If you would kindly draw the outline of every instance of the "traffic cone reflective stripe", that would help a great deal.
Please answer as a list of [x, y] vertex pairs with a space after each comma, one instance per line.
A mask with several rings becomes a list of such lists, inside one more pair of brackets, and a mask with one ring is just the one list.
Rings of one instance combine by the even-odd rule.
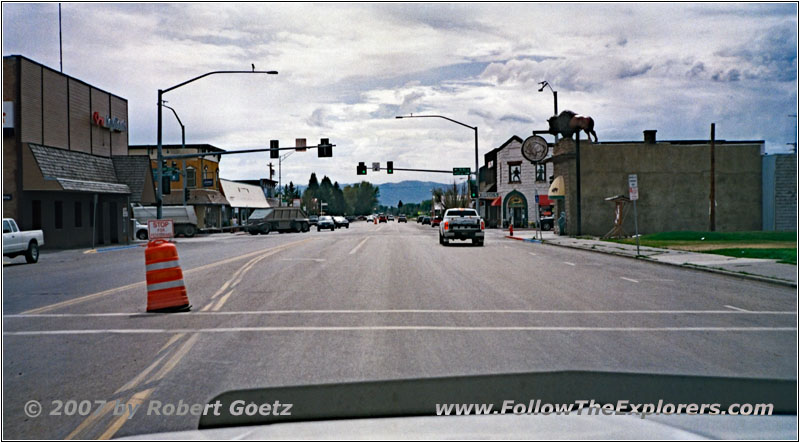
[[148, 294], [147, 311], [174, 311], [189, 310], [190, 307], [176, 248], [174, 244], [161, 239], [157, 239], [148, 243], [145, 253], [147, 288]]

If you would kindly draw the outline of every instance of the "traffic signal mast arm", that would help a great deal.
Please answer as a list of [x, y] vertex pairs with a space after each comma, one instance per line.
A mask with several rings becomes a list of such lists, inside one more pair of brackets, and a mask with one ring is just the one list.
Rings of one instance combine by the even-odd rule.
[[[190, 154], [184, 154], [164, 155], [163, 160], [187, 158], [192, 158], [208, 156], [212, 156], [232, 154], [244, 154], [262, 152], [269, 152], [276, 149], [271, 148], [262, 148], [264, 149], [243, 150], [239, 150], [219, 152], [213, 152]], [[277, 148], [278, 151], [285, 150], [292, 150], [317, 149], [324, 145], [321, 144], [316, 146], [308, 146], [286, 147]], [[327, 146], [335, 147], [337, 145], [331, 144]]]

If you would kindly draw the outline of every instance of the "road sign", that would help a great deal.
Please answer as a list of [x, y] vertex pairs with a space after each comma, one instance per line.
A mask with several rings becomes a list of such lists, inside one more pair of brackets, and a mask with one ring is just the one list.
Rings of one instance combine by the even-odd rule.
[[172, 219], [164, 219], [156, 220], [150, 219], [152, 220], [148, 220], [148, 238], [151, 240], [159, 238], [170, 238], [174, 237], [174, 225]]
[[453, 175], [470, 175], [470, 169], [469, 167], [463, 168], [465, 167], [454, 167], [453, 170]]
[[373, 161], [372, 166], [373, 171], [379, 172], [380, 170], [380, 163], [378, 162], [374, 162]]
[[633, 201], [638, 200], [638, 178], [636, 174], [631, 174], [628, 176], [629, 188], [629, 198]]
[[297, 138], [295, 142], [296, 152], [305, 152], [306, 150], [306, 139], [304, 138]]
[[546, 156], [548, 152], [548, 146], [546, 140], [539, 136], [535, 135], [527, 138], [523, 143], [521, 150], [523, 156], [531, 162], [536, 163], [541, 162]]

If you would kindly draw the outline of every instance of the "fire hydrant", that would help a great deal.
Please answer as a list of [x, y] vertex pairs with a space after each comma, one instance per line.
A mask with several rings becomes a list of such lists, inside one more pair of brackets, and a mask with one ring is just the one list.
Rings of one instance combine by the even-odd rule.
[[513, 229], [513, 224], [509, 224], [509, 236], [512, 236], [512, 238], [514, 234]]

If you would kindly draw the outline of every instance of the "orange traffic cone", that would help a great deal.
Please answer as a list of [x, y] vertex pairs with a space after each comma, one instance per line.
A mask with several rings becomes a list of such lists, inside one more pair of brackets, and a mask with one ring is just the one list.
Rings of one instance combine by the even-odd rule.
[[147, 312], [159, 311], [166, 312], [187, 311], [191, 308], [184, 283], [182, 271], [180, 267], [176, 246], [172, 243], [162, 239], [156, 239], [148, 243], [145, 252], [147, 289], [148, 293], [147, 306]]
[[378, 223], [378, 219], [376, 216], [374, 219], [374, 224], [377, 225]]

